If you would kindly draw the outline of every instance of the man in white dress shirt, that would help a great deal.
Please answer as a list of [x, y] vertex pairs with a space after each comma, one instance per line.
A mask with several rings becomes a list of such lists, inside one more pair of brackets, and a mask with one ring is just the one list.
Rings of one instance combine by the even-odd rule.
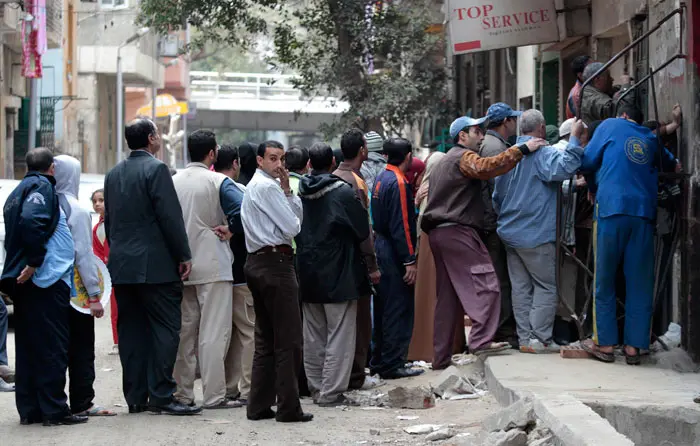
[[[247, 282], [253, 297], [256, 316], [255, 341], [251, 388], [248, 400], [247, 415], [249, 420], [275, 419], [280, 422], [306, 422], [313, 420], [313, 415], [303, 412], [300, 405], [297, 372], [300, 368], [303, 339], [301, 318], [298, 300], [298, 286], [293, 259], [292, 240], [301, 231], [302, 207], [300, 198], [292, 194], [289, 183], [289, 177], [284, 165], [284, 146], [277, 141], [266, 141], [259, 146], [257, 155], [258, 169], [248, 185], [243, 201], [241, 213], [246, 240], [246, 247], [249, 254], [245, 267]], [[277, 404], [277, 414], [270, 408]]]

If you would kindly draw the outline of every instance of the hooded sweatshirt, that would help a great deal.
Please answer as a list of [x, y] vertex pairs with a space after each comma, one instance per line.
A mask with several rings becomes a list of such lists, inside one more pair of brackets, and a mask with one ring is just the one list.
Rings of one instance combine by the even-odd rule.
[[239, 145], [239, 154], [240, 174], [237, 182], [245, 186], [246, 186], [256, 172], [257, 166], [257, 154], [255, 145], [249, 142]]
[[385, 158], [379, 152], [369, 152], [368, 159], [364, 161], [361, 167], [361, 174], [367, 185], [371, 196], [374, 189], [375, 180], [379, 174], [386, 170], [387, 162]]
[[304, 213], [300, 232], [296, 238], [297, 248], [297, 272], [299, 276], [300, 294], [303, 302], [320, 304], [345, 302], [357, 299], [370, 293], [369, 282], [360, 247], [361, 243], [369, 237], [369, 224], [365, 208], [350, 185], [335, 175], [315, 171], [301, 179], [299, 193], [303, 206]]
[[[99, 284], [99, 276], [92, 245], [92, 233], [90, 213], [79, 205], [78, 197], [81, 169], [80, 161], [68, 155], [59, 155], [54, 158], [55, 168], [56, 191], [59, 197], [59, 201], [68, 217], [67, 223], [74, 241], [75, 265], [78, 270], [81, 280], [87, 291], [89, 296], [99, 296], [101, 292]], [[64, 209], [67, 204], [68, 209]]]

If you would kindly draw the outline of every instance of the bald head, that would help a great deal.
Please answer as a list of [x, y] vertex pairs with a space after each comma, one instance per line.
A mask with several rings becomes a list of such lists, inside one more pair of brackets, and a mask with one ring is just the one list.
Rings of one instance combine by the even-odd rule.
[[539, 110], [531, 109], [524, 112], [521, 117], [520, 124], [521, 133], [524, 135], [540, 138], [546, 138], [546, 122], [542, 113]]
[[34, 171], [46, 174], [53, 174], [52, 171], [54, 163], [54, 157], [52, 152], [48, 148], [40, 147], [39, 148], [35, 148], [28, 151], [25, 159], [28, 171]]

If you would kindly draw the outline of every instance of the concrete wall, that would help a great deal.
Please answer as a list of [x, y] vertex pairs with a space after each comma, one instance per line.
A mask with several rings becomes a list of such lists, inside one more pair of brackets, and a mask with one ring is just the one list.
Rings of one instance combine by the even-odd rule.
[[21, 105], [21, 99], [26, 93], [26, 80], [22, 77], [20, 68], [21, 54], [16, 51], [14, 47], [6, 45], [0, 45], [0, 66], [2, 70], [0, 78], [0, 178], [15, 178], [14, 159], [14, 132], [18, 125], [18, 110]]
[[686, 139], [686, 155], [682, 158], [685, 164], [685, 169], [690, 175], [685, 188], [687, 198], [684, 207], [686, 221], [681, 245], [683, 286], [681, 290], [682, 299], [687, 303], [687, 308], [683, 308], [682, 319], [684, 345], [696, 361], [700, 360], [700, 250], [697, 242], [700, 238], [700, 115], [700, 46], [700, 0], [693, 0], [689, 2], [688, 51], [689, 55], [686, 81], [688, 88], [686, 94], [691, 105], [686, 111], [683, 133]]
[[517, 65], [518, 69], [517, 84], [517, 90], [518, 104], [522, 98], [523, 98], [535, 95], [535, 74], [537, 50], [538, 46], [534, 46], [517, 47]]
[[116, 134], [115, 124], [116, 120], [116, 82], [114, 77], [100, 74], [93, 73], [91, 74], [80, 74], [78, 80], [78, 90], [80, 97], [85, 98], [81, 103], [77, 111], [78, 131], [79, 135], [75, 143], [75, 149], [82, 153], [87, 160], [83, 165], [85, 171], [91, 173], [105, 173], [115, 164]]
[[637, 13], [644, 10], [647, 4], [647, 0], [619, 0], [615, 1], [607, 0], [591, 0], [592, 14], [592, 34], [602, 36], [608, 31], [627, 21]]

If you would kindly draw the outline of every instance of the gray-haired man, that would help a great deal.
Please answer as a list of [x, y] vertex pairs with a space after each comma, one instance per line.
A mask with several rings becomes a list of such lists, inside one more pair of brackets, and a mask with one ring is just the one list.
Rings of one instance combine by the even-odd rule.
[[[582, 92], [581, 114], [581, 118], [587, 126], [596, 121], [603, 120], [614, 117], [614, 105], [612, 97], [613, 89], [613, 80], [608, 70], [595, 77]], [[603, 64], [599, 62], [593, 62], [586, 67], [583, 73], [583, 81], [585, 82], [594, 76], [597, 71], [603, 67]]]
[[[558, 346], [552, 341], [552, 331], [558, 301], [555, 276], [556, 266], [556, 217], [557, 207], [556, 198], [560, 182], [571, 178], [580, 166], [583, 152], [578, 139], [583, 131], [583, 124], [578, 120], [573, 127], [568, 145], [564, 151], [546, 145], [532, 156], [528, 157], [513, 170], [496, 179], [493, 200], [494, 208], [498, 214], [498, 234], [506, 247], [508, 259], [508, 268], [512, 285], [513, 308], [521, 352], [534, 353], [558, 350]], [[518, 144], [526, 143], [533, 138], [543, 138], [546, 133], [546, 123], [542, 113], [533, 109], [523, 113], [520, 124], [522, 135], [518, 139]]]

